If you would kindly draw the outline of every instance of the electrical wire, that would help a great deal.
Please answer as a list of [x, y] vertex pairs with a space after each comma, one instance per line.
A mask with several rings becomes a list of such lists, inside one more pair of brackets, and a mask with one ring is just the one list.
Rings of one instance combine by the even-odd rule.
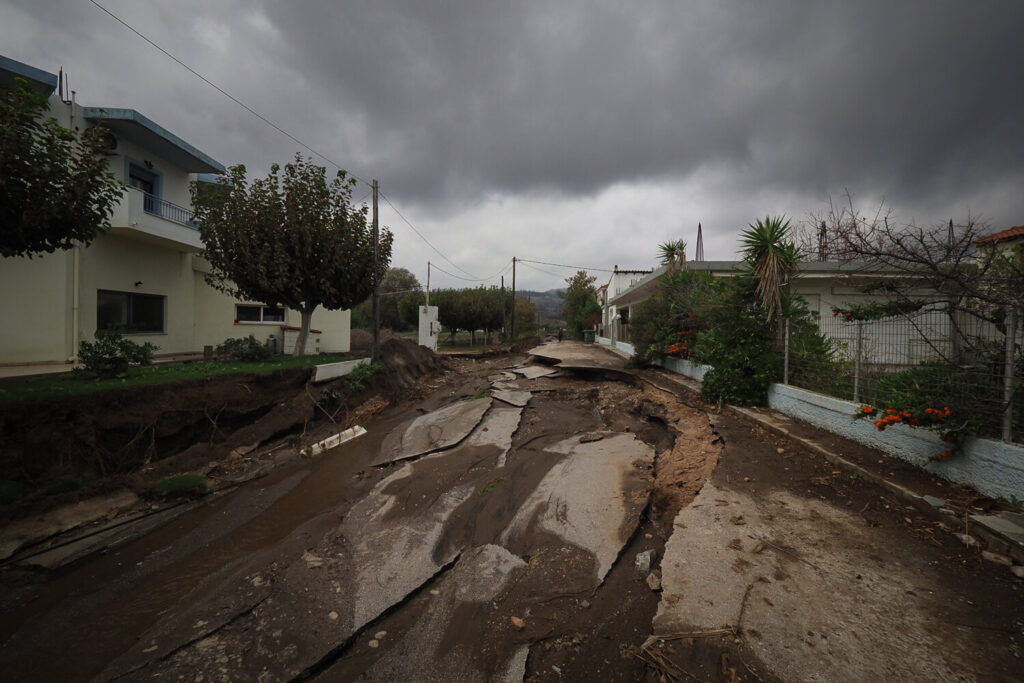
[[482, 280], [478, 278], [468, 278], [453, 274], [443, 269], [436, 264], [431, 264], [431, 268], [447, 275], [456, 279], [469, 282], [481, 282]]
[[540, 261], [518, 258], [517, 261], [521, 262], [538, 264], [579, 270], [607, 272], [611, 273], [616, 271], [612, 269], [582, 266], [561, 264]]
[[[385, 194], [378, 189], [378, 194], [413, 231], [418, 236], [439, 255], [448, 263], [461, 272], [468, 276], [471, 281], [484, 281], [470, 273], [453, 262], [442, 252], [438, 249], [421, 233], [412, 224], [397, 208]], [[458, 279], [467, 279], [460, 277]]]
[[[161, 46], [95, 0], [89, 0], [92, 4], [166, 56], [229, 99], [271, 127], [308, 151], [324, 160], [336, 168], [344, 171], [360, 182], [372, 187], [372, 183], [353, 172], [346, 170], [339, 164], [290, 133], [188, 65], [168, 50]], [[448, 263], [474, 281], [484, 281], [494, 278], [481, 279], [457, 265], [435, 246], [421, 233], [412, 224], [378, 188], [378, 194], [420, 238]], [[365, 200], [366, 196], [356, 204]]]
[[89, 1], [105, 13], [201, 80], [244, 109], [294, 142], [338, 169], [343, 170], [357, 180], [367, 185], [373, 184], [350, 171], [345, 170], [342, 166], [293, 135], [198, 72], [166, 49], [162, 47], [109, 10], [94, 0]]
[[531, 269], [556, 278], [563, 279], [563, 275], [553, 273], [529, 264], [532, 262], [526, 262], [521, 259], [517, 259], [517, 262], [522, 264]]

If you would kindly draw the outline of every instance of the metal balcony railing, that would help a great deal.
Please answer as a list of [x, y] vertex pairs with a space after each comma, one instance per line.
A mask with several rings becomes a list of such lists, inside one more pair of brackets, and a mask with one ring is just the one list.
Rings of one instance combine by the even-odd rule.
[[192, 220], [193, 212], [190, 208], [183, 207], [158, 197], [149, 193], [144, 192], [143, 209], [147, 213], [161, 217], [187, 227], [198, 230], [198, 225]]

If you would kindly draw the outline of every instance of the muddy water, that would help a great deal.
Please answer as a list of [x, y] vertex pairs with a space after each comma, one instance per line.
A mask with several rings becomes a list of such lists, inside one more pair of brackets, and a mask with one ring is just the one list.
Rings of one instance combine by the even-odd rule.
[[[5, 640], [17, 629], [18, 633], [4, 644], [1, 659], [7, 680], [84, 680], [96, 675], [204, 578], [232, 562], [277, 543], [297, 528], [325, 511], [345, 506], [356, 487], [353, 483], [355, 473], [364, 469], [376, 454], [385, 435], [409, 416], [401, 414], [371, 421], [367, 435], [313, 460], [297, 463], [251, 483], [149, 535], [113, 553], [61, 574], [41, 587], [42, 596], [2, 616], [2, 634]], [[338, 517], [333, 514], [323, 520], [325, 526], [336, 524]]]

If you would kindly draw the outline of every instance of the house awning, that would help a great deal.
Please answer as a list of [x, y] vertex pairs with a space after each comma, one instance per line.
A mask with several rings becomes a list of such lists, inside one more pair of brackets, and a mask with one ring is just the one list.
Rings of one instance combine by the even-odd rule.
[[222, 173], [226, 168], [220, 163], [154, 122], [136, 110], [117, 108], [85, 107], [84, 112], [85, 119], [97, 123], [102, 123], [113, 132], [152, 152], [159, 157], [172, 163], [189, 172], [198, 173]]
[[23, 78], [28, 81], [33, 91], [48, 98], [58, 86], [58, 76], [21, 62], [0, 55], [0, 87], [7, 88], [13, 88], [18, 77]]

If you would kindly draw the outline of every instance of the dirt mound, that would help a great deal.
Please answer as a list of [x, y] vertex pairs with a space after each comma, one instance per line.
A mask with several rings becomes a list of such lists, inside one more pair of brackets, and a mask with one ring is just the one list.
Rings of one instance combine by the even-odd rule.
[[[378, 403], [411, 398], [422, 379], [439, 371], [442, 360], [422, 346], [391, 336], [381, 344], [382, 369], [366, 379], [343, 377], [321, 386], [308, 385], [311, 369], [303, 368], [264, 374], [231, 375], [50, 400], [5, 409], [0, 415], [0, 480], [14, 481], [35, 494], [3, 509], [11, 518], [94, 494], [112, 486], [126, 484], [140, 493], [161, 477], [198, 468], [223, 459], [237, 449], [246, 453], [272, 440], [309, 431], [327, 413], [358, 406], [375, 396]], [[63, 481], [64, 493], [52, 490]]]
[[367, 331], [358, 329], [352, 329], [350, 335], [350, 352], [354, 354], [370, 354], [372, 347], [372, 342], [373, 338], [371, 333]]

